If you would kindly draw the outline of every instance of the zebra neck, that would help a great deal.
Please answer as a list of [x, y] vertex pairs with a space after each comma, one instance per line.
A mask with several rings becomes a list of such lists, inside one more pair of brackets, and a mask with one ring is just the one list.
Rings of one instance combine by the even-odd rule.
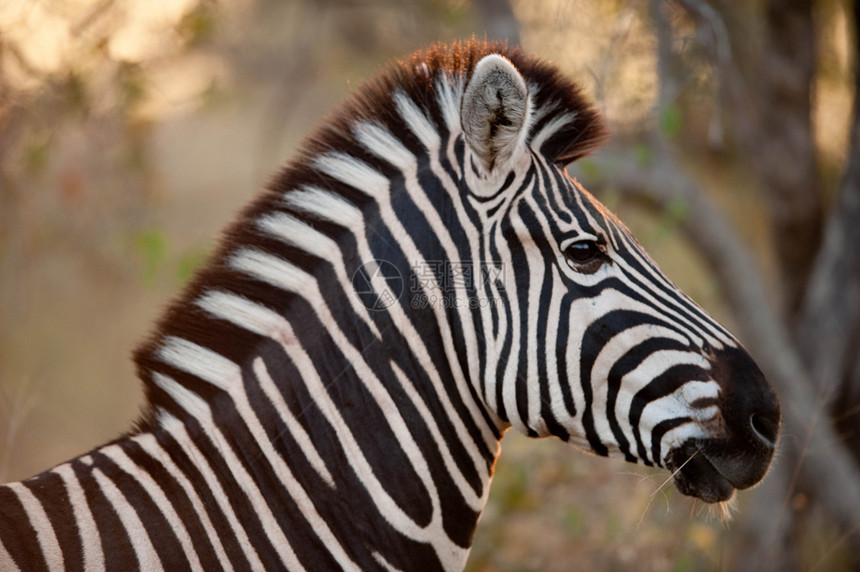
[[[218, 334], [208, 331], [205, 338], [170, 334], [161, 339], [150, 370], [153, 393], [160, 400], [151, 432], [173, 434], [181, 449], [197, 450], [205, 462], [213, 458], [230, 473], [248, 498], [262, 498], [278, 518], [308, 520], [298, 502], [303, 491], [313, 491], [314, 509], [330, 516], [325, 522], [354, 518], [354, 512], [387, 533], [367, 543], [400, 543], [412, 553], [414, 537], [437, 543], [438, 553], [465, 554], [487, 495], [492, 467], [498, 452], [498, 435], [493, 432], [464, 377], [456, 380], [444, 348], [430, 336], [417, 337], [423, 323], [392, 311], [372, 313], [370, 321], [359, 316], [357, 297], [338, 294], [338, 283], [333, 267], [317, 266], [313, 282], [307, 279], [300, 295], [278, 296], [284, 310], [273, 312], [275, 298], [259, 287], [240, 296], [211, 287], [193, 303]], [[241, 263], [251, 269], [253, 257]], [[276, 260], [266, 260], [270, 269]]]
[[[83, 569], [124, 568], [136, 558], [141, 569], [166, 567], [214, 569], [229, 561], [236, 568], [269, 569], [302, 565], [316, 569], [377, 569], [382, 562], [401, 570], [421, 561], [430, 569], [459, 569], [465, 563], [477, 519], [486, 501], [490, 478], [486, 461], [467, 447], [456, 448], [443, 437], [451, 429], [441, 420], [390, 432], [401, 441], [395, 442], [368, 419], [366, 430], [354, 430], [352, 415], [341, 409], [341, 421], [311, 404], [303, 415], [296, 415], [288, 404], [278, 427], [263, 427], [272, 412], [246, 398], [222, 398], [200, 403], [194, 417], [180, 419], [163, 411], [157, 426], [127, 436], [27, 480], [0, 487], [0, 533], [5, 518], [21, 524], [13, 542], [5, 542], [5, 550], [44, 555], [56, 562], [83, 562]], [[271, 355], [264, 351], [251, 365], [264, 394], [269, 391]]]
[[[327, 150], [286, 171], [272, 189], [253, 203], [230, 233], [222, 251], [171, 310], [152, 342], [136, 354], [152, 409], [148, 429], [155, 433], [175, 427], [200, 427], [198, 440], [224, 439], [215, 448], [235, 457], [227, 466], [245, 468], [248, 488], [258, 487], [265, 500], [282, 498], [288, 519], [309, 519], [294, 500], [301, 491], [315, 491], [313, 505], [329, 522], [364, 518], [376, 532], [365, 543], [411, 546], [419, 538], [432, 545], [435, 557], [467, 551], [478, 516], [484, 505], [502, 431], [475, 385], [480, 370], [476, 313], [467, 308], [452, 310], [439, 305], [412, 306], [412, 282], [432, 266], [481, 259], [472, 215], [463, 204], [458, 169], [447, 163], [461, 160], [462, 142], [454, 132], [417, 150], [395, 142], [381, 125], [354, 127], [373, 153], [360, 156]], [[402, 289], [391, 303], [378, 304], [394, 281], [371, 273], [368, 297], [356, 283], [356, 273], [367, 264], [389, 263], [400, 275]]]
[[[208, 569], [229, 560], [235, 568], [278, 568], [283, 561], [317, 569], [342, 568], [375, 569], [383, 562], [400, 570], [422, 561], [428, 568], [457, 569], [465, 562], [478, 518], [486, 502], [498, 442], [470, 388], [439, 341], [435, 314], [401, 315], [392, 310], [372, 313], [370, 321], [358, 316], [354, 297], [337, 294], [337, 287], [317, 291], [307, 279], [301, 295], [256, 285], [237, 296], [221, 282], [210, 282], [182, 306], [183, 318], [164, 328], [145, 364], [153, 413], [139, 431], [0, 493], [20, 500], [4, 504], [31, 524], [21, 542], [57, 553], [83, 555], [84, 568], [119, 568], [136, 556], [142, 569], [153, 563]], [[336, 269], [317, 265], [313, 284], [338, 284], [322, 275]], [[73, 519], [82, 531], [52, 524]]]

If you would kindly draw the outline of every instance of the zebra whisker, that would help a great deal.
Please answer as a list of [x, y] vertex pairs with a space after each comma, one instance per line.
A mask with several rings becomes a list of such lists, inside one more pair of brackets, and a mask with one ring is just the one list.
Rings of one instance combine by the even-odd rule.
[[737, 505], [735, 496], [730, 499], [714, 503], [703, 503], [693, 499], [691, 507], [691, 514], [700, 515], [706, 510], [708, 520], [719, 522], [724, 529], [732, 521]]
[[688, 463], [700, 452], [697, 448], [676, 470], [672, 472], [670, 476], [663, 481], [649, 496], [649, 500], [642, 512], [639, 521], [634, 529], [634, 533], [638, 533], [639, 528], [644, 520], [644, 518], [656, 495], [661, 492]]

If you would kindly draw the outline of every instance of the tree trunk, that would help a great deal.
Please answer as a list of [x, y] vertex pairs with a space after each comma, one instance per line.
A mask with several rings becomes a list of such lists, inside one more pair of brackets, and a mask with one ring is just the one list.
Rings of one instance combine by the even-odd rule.
[[789, 316], [794, 315], [800, 304], [820, 242], [822, 214], [822, 202], [816, 174], [815, 146], [812, 128], [811, 97], [816, 66], [814, 25], [811, 0], [768, 0], [765, 9], [765, 43], [760, 68], [755, 75], [758, 79], [756, 104], [760, 112], [761, 123], [758, 127], [756, 140], [750, 142], [756, 150], [755, 162], [770, 211], [777, 257], [780, 269], [784, 309]]
[[[780, 277], [782, 308], [785, 316], [792, 317], [799, 308], [821, 238], [823, 205], [817, 172], [811, 101], [816, 65], [815, 36], [812, 0], [767, 0], [763, 8], [760, 27], [750, 22], [739, 10], [718, 12], [708, 3], [698, 0], [678, 0], [696, 24], [701, 42], [712, 60], [724, 116], [730, 121], [737, 143], [757, 177], [769, 211]], [[763, 36], [761, 46], [756, 45], [750, 38], [759, 34]]]
[[[860, 349], [860, 107], [855, 99], [850, 149], [845, 172], [824, 233], [822, 245], [815, 262], [797, 322], [798, 346], [804, 359], [810, 368], [813, 380], [819, 391], [829, 396], [834, 420], [856, 458], [860, 461], [860, 385], [857, 380], [858, 356]], [[860, 88], [860, 73], [854, 78]], [[855, 53], [855, 63], [860, 57], [860, 53]], [[855, 3], [855, 20], [859, 17]]]

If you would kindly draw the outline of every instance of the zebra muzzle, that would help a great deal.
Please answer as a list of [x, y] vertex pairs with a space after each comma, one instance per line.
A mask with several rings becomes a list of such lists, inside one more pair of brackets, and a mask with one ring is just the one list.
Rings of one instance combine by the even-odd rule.
[[712, 372], [721, 389], [718, 405], [721, 413], [720, 427], [711, 436], [690, 439], [669, 453], [665, 461], [666, 467], [675, 472], [674, 479], [678, 488], [682, 493], [699, 498], [706, 502], [718, 502], [730, 499], [736, 489], [746, 489], [758, 483], [766, 474], [774, 455], [778, 441], [781, 415], [778, 399], [758, 367], [742, 348], [723, 350], [712, 358], [714, 365]]
[[737, 487], [716, 468], [694, 443], [691, 441], [671, 452], [666, 466], [674, 472], [674, 481], [679, 491], [686, 495], [695, 497], [709, 503], [713, 503], [727, 500], [732, 497]]
[[724, 450], [724, 446], [712, 440], [691, 440], [669, 453], [666, 466], [674, 472], [674, 480], [677, 487], [683, 494], [695, 497], [709, 503], [724, 501], [732, 497], [736, 489], [746, 489], [758, 483], [765, 476], [773, 456], [773, 450], [753, 452], [733, 452]]

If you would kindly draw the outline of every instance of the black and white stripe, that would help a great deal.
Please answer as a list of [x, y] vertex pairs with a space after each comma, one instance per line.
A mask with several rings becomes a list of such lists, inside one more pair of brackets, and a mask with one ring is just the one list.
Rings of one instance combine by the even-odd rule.
[[485, 503], [500, 439], [509, 426], [532, 436], [554, 435], [598, 454], [674, 469], [693, 458], [676, 479], [682, 491], [715, 502], [762, 478], [772, 453], [780, 414], [771, 390], [734, 338], [667, 280], [619, 221], [564, 173], [564, 164], [590, 151], [605, 135], [599, 116], [555, 68], [507, 47], [474, 42], [434, 48], [400, 64], [345, 103], [341, 114], [308, 140], [303, 152], [230, 227], [219, 252], [172, 307], [136, 358], [148, 402], [147, 413], [127, 436], [25, 481], [0, 487], [0, 569], [459, 569], [465, 563], [478, 517]]

